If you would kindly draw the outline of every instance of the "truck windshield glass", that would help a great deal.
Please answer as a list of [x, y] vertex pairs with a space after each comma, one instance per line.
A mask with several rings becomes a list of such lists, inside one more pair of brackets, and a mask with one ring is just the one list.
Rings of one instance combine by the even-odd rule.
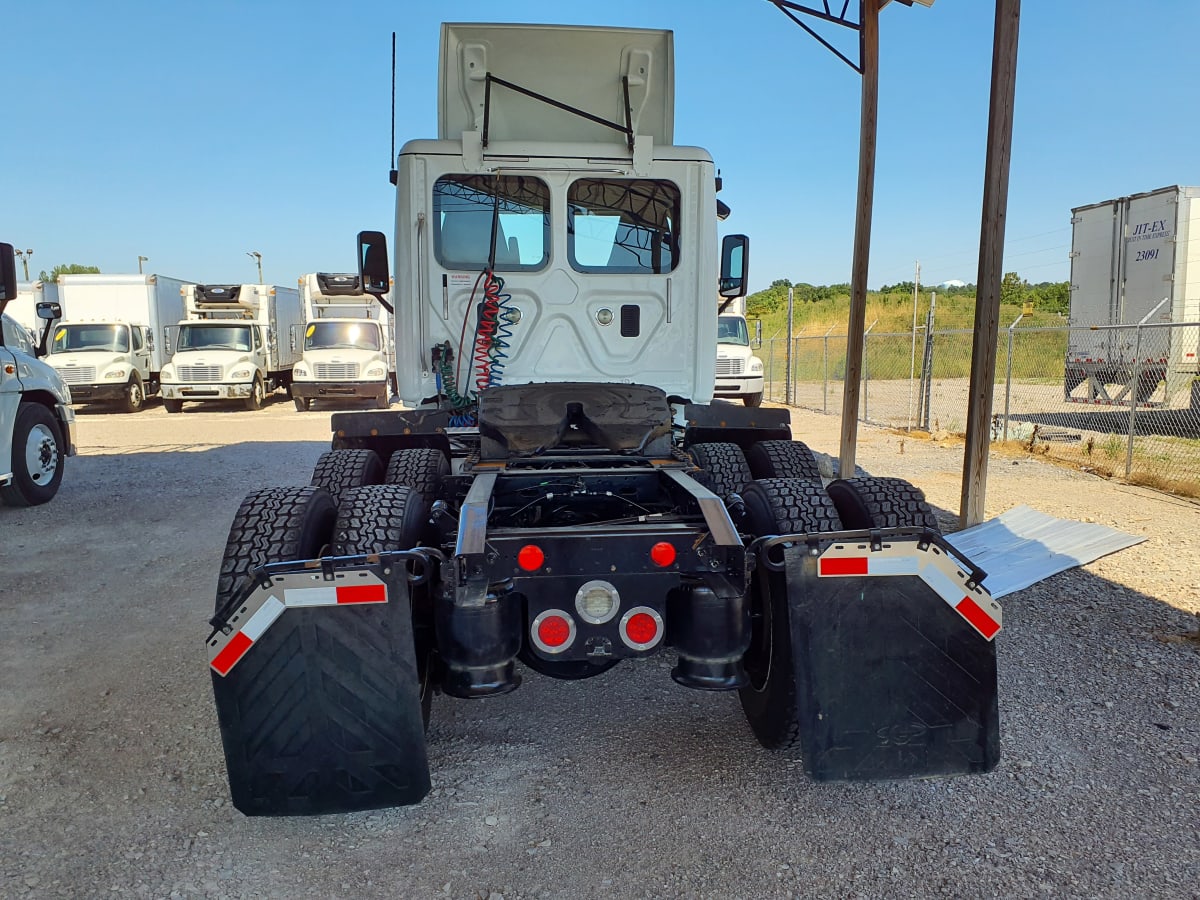
[[51, 353], [85, 351], [129, 352], [129, 336], [127, 327], [120, 325], [97, 325], [64, 325], [55, 329]]
[[526, 271], [544, 268], [549, 258], [549, 188], [542, 180], [525, 176], [447, 175], [436, 180], [433, 191], [434, 254], [441, 266], [454, 269], [481, 270], [487, 266], [492, 246], [492, 230], [495, 222], [495, 271]]
[[246, 325], [182, 325], [179, 331], [178, 350], [209, 350], [222, 349], [246, 351], [251, 350], [251, 327]]
[[642, 179], [580, 179], [571, 184], [568, 193], [568, 251], [572, 268], [581, 272], [628, 274], [664, 274], [676, 268], [679, 242], [680, 191], [674, 184], [666, 181]]
[[380, 350], [380, 337], [378, 325], [374, 322], [351, 323], [345, 322], [325, 322], [317, 321], [309, 324], [305, 331], [304, 350], [319, 349], [350, 348], [373, 350]]
[[749, 346], [748, 330], [745, 319], [739, 316], [718, 316], [718, 344], [729, 344], [743, 346]]

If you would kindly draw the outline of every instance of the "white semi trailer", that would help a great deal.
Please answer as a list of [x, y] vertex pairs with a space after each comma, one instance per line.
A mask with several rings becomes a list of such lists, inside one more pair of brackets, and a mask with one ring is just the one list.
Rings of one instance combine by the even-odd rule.
[[1130, 404], [1159, 405], [1190, 389], [1199, 372], [1200, 327], [1161, 327], [1200, 322], [1200, 187], [1173, 186], [1074, 208], [1070, 288], [1070, 335], [1067, 352], [1064, 388], [1065, 400], [1093, 404]]
[[388, 408], [393, 376], [390, 325], [385, 305], [390, 303], [363, 291], [357, 273], [308, 273], [298, 280], [301, 299], [308, 319], [303, 328], [302, 356], [293, 369], [292, 394], [297, 410], [306, 411], [314, 400], [370, 400], [380, 409]]
[[[762, 360], [754, 354], [752, 348], [761, 343], [760, 336], [751, 337], [750, 328], [746, 318], [746, 300], [742, 297], [718, 299], [718, 319], [716, 376], [714, 396], [720, 398], [740, 399], [747, 406], [756, 407], [761, 405], [764, 389], [764, 368]], [[761, 324], [756, 321], [756, 325], [761, 329]]]
[[[39, 348], [30, 340], [26, 327], [7, 315], [5, 308], [19, 296], [16, 278], [14, 249], [11, 244], [0, 243], [0, 503], [22, 507], [46, 503], [55, 496], [62, 482], [66, 458], [76, 452], [74, 412], [71, 407], [70, 391], [55, 369], [38, 359]], [[54, 303], [42, 302], [39, 318], [44, 320], [40, 344], [44, 346], [46, 328], [61, 312]]]
[[899, 479], [851, 478], [824, 485], [811, 450], [791, 438], [787, 411], [713, 403], [718, 321], [713, 296], [744, 296], [748, 240], [735, 234], [718, 241], [717, 171], [707, 151], [673, 142], [673, 35], [667, 31], [559, 26], [448, 24], [442, 27], [437, 139], [406, 142], [396, 163], [395, 270], [382, 232], [360, 232], [358, 257], [363, 289], [381, 296], [393, 285], [399, 395], [411, 409], [334, 413], [332, 449], [318, 460], [309, 486], [264, 487], [248, 494], [235, 515], [220, 568], [208, 656], [234, 805], [247, 814], [316, 813], [419, 802], [431, 786], [424, 730], [435, 690], [456, 698], [483, 698], [518, 689], [523, 672], [577, 680], [659, 652], [674, 655], [673, 681], [696, 690], [737, 691], [749, 726], [764, 747], [800, 749], [807, 771], [818, 780], [941, 776], [990, 770], [999, 759], [995, 644], [1001, 612], [981, 584], [983, 574], [942, 539], [920, 491]]
[[137, 412], [145, 406], [146, 399], [159, 393], [162, 369], [171, 356], [172, 332], [183, 315], [182, 288], [188, 282], [156, 274], [66, 274], [58, 277], [58, 299], [65, 317], [54, 326], [47, 361], [57, 369], [71, 389], [73, 400], [78, 403], [104, 402], [118, 403], [125, 412]]
[[184, 285], [186, 320], [179, 323], [176, 350], [162, 375], [164, 406], [168, 413], [180, 413], [185, 401], [241, 400], [250, 411], [260, 409], [269, 393], [291, 387], [293, 366], [299, 358], [298, 337], [305, 318], [297, 289], [259, 284]]

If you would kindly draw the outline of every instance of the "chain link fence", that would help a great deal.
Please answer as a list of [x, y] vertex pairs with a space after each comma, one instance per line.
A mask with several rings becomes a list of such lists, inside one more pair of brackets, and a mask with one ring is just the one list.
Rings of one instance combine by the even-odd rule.
[[[1058, 327], [1021, 327], [1021, 318], [999, 334], [993, 395], [992, 440], [1070, 462], [1097, 473], [1192, 496], [1200, 496], [1200, 382], [1196, 381], [1200, 324], [1123, 326], [1104, 328]], [[973, 331], [919, 328], [914, 332], [865, 334], [859, 420], [904, 431], [963, 433], [966, 428]], [[847, 337], [826, 333], [768, 341], [757, 352], [764, 362], [766, 399], [833, 415], [842, 415]]]

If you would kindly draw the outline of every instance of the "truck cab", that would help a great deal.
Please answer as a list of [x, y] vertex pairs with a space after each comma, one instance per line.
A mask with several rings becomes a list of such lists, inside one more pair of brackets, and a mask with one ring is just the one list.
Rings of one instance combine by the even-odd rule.
[[[0, 502], [10, 506], [31, 506], [47, 502], [55, 496], [62, 481], [66, 457], [75, 454], [75, 419], [69, 390], [55, 369], [37, 358], [40, 349], [31, 341], [28, 329], [4, 313], [4, 309], [17, 295], [13, 246], [0, 243]], [[62, 313], [55, 303], [41, 303], [38, 315], [47, 322]]]
[[752, 348], [760, 345], [761, 341], [757, 336], [752, 339], [745, 313], [745, 298], [736, 298], [721, 301], [718, 306], [716, 378], [714, 397], [740, 399], [747, 406], [756, 407], [761, 405], [764, 388], [764, 368], [762, 360], [754, 354]]
[[314, 400], [369, 400], [379, 409], [388, 409], [392, 380], [390, 324], [382, 301], [363, 291], [357, 273], [309, 273], [297, 280], [307, 320], [303, 330], [302, 356], [293, 369], [292, 394], [297, 410], [306, 411]]
[[221, 284], [217, 285], [184, 285], [183, 294], [188, 318], [180, 322], [175, 352], [161, 374], [164, 406], [168, 413], [179, 413], [186, 401], [241, 400], [248, 410], [259, 410], [270, 393], [291, 386], [293, 366], [298, 356], [296, 330], [303, 321], [297, 290], [257, 284]]

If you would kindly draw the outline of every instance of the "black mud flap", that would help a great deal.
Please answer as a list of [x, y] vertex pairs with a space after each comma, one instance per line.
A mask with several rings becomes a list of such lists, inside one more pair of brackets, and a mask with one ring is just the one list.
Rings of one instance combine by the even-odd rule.
[[[334, 813], [418, 803], [430, 788], [412, 626], [410, 596], [405, 577], [387, 577], [380, 566], [340, 569], [332, 579], [328, 571], [287, 564], [287, 575], [276, 565], [255, 573], [269, 573], [223, 616], [224, 624], [208, 640], [210, 669], [233, 803], [245, 815], [290, 815]], [[403, 562], [391, 569], [404, 571]]]
[[999, 726], [995, 643], [990, 640], [1000, 628], [1000, 608], [972, 579], [983, 573], [962, 571], [940, 544], [913, 540], [906, 542], [822, 544], [821, 556], [812, 555], [812, 545], [794, 544], [784, 550], [802, 754], [806, 771], [816, 781], [906, 779], [950, 776], [991, 771], [999, 761]]

